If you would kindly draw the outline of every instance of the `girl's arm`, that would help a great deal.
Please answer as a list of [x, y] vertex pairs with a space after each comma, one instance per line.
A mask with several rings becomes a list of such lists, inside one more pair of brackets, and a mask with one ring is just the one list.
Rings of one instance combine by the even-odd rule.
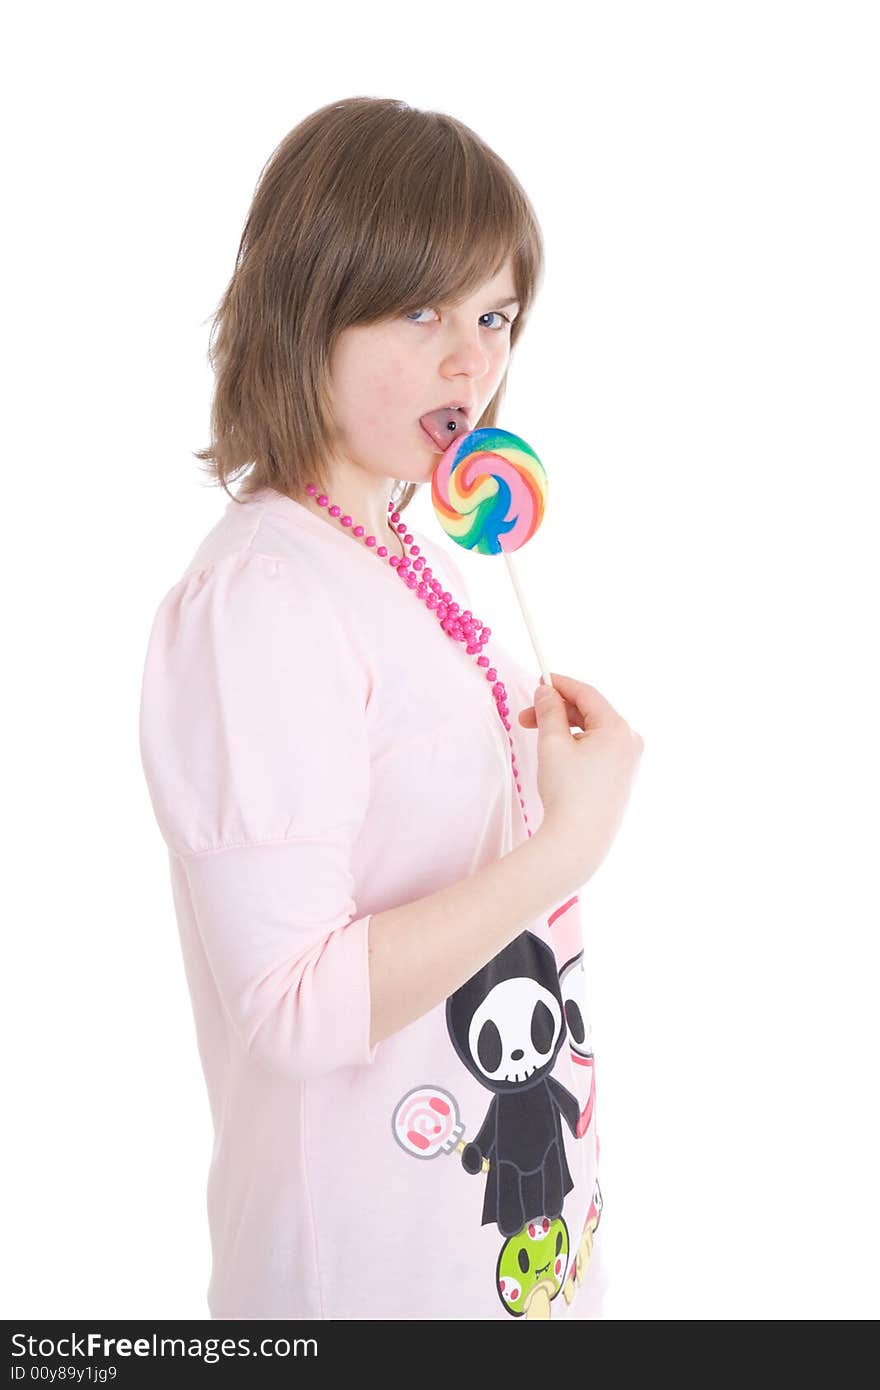
[[368, 928], [371, 1021], [370, 1047], [427, 1013], [463, 984], [522, 931], [554, 905], [559, 895], [540, 831], [506, 855], [447, 888], [401, 906], [372, 915]]

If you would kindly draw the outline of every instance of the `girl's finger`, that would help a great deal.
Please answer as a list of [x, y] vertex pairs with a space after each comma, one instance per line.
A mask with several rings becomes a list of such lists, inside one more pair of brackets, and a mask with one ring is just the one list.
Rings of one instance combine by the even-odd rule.
[[[576, 706], [566, 700], [566, 714], [570, 725], [583, 732], [584, 726], [584, 717]], [[524, 727], [537, 728], [537, 718], [533, 704], [519, 712], [518, 717], [520, 724]]]

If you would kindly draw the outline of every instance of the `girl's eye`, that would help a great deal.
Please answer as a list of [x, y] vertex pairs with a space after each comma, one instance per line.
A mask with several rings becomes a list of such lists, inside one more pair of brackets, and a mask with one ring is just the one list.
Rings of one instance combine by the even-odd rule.
[[[503, 323], [510, 325], [512, 321], [510, 318], [499, 311], [490, 311], [480, 317], [484, 318], [488, 318], [494, 315], [502, 319]], [[420, 310], [410, 312], [404, 316], [412, 322], [416, 322], [419, 314], [426, 312], [425, 308]], [[493, 325], [494, 331], [501, 331], [503, 324]]]

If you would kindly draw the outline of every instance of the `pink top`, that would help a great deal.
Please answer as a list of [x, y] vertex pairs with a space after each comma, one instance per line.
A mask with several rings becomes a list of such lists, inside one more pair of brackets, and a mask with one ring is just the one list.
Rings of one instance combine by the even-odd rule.
[[[169, 856], [173, 897], [215, 1134], [206, 1193], [213, 1257], [207, 1304], [214, 1319], [469, 1319], [589, 1316], [587, 1267], [601, 1211], [593, 1060], [578, 895], [556, 904], [443, 1003], [370, 1049], [369, 917], [457, 882], [527, 839], [505, 730], [484, 672], [383, 559], [300, 503], [265, 489], [227, 507], [156, 611], [146, 653], [140, 711], [140, 749], [152, 803]], [[536, 783], [536, 734], [517, 723], [539, 680], [490, 637], [485, 651], [507, 687], [510, 729], [532, 833], [543, 816]], [[471, 600], [449, 547], [412, 532], [427, 563], [464, 608]]]

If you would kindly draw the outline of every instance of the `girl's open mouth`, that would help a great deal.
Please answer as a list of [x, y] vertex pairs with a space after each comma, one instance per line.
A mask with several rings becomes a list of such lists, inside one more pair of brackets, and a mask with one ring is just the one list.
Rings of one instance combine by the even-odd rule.
[[442, 453], [456, 439], [468, 431], [468, 417], [461, 409], [441, 408], [426, 413], [420, 420], [421, 427], [436, 449]]

